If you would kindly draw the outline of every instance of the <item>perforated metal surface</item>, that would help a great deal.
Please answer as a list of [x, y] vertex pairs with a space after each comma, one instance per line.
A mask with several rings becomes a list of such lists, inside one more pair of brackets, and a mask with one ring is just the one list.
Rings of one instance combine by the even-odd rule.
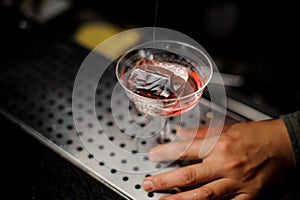
[[[85, 93], [90, 89], [89, 84], [84, 84], [85, 89], [77, 94], [82, 103], [75, 104], [81, 113], [73, 119], [72, 106], [72, 89], [75, 76], [79, 67], [87, 52], [74, 45], [64, 43], [60, 41], [54, 41], [43, 38], [36, 37], [22, 45], [27, 48], [20, 54], [15, 54], [15, 61], [5, 60], [1, 68], [0, 86], [1, 90], [1, 112], [21, 125], [26, 131], [87, 172], [126, 198], [131, 199], [158, 199], [163, 193], [147, 193], [141, 187], [141, 182], [145, 176], [178, 167], [184, 163], [176, 163], [168, 165], [153, 163], [147, 157], [148, 150], [157, 144], [156, 140], [149, 139], [150, 132], [149, 126], [143, 124], [144, 116], [134, 113], [124, 93], [116, 84], [113, 66], [106, 71], [97, 88], [95, 107], [90, 109], [87, 103], [93, 99]], [[195, 116], [192, 111], [181, 116], [172, 118], [171, 132], [175, 133], [175, 129], [179, 124], [186, 127], [208, 125], [211, 114], [208, 101], [202, 98]], [[245, 119], [229, 113], [226, 119], [228, 123]], [[96, 124], [91, 120], [94, 108], [100, 125]], [[76, 121], [78, 130], [75, 129], [74, 119]], [[155, 118], [151, 123], [158, 123]], [[112, 94], [117, 98], [111, 98]], [[196, 118], [200, 113], [200, 119]], [[140, 135], [145, 133], [144, 137]]]

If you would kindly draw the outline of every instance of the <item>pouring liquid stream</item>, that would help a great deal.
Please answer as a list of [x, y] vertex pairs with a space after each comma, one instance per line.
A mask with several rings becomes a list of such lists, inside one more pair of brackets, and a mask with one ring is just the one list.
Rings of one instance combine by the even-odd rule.
[[156, 34], [156, 26], [157, 20], [158, 6], [158, 0], [156, 0], [155, 9], [154, 23], [153, 34], [153, 47], [155, 50], [155, 46]]

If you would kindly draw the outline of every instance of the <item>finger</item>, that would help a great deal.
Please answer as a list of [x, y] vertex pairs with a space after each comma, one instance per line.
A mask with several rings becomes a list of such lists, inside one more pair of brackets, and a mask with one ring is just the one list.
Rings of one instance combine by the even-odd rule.
[[142, 185], [144, 189], [145, 190], [149, 192], [153, 191], [170, 189], [172, 189], [170, 188], [191, 186], [203, 183], [214, 179], [219, 178], [219, 174], [220, 169], [218, 165], [213, 168], [212, 166], [205, 163], [200, 163], [202, 164], [195, 164], [180, 168], [167, 172], [151, 176], [145, 178], [142, 184]]
[[231, 195], [234, 194], [237, 189], [237, 185], [233, 180], [225, 178], [223, 178], [211, 182], [200, 187], [199, 188], [184, 192], [178, 193], [178, 194], [161, 197], [159, 200], [200, 200], [198, 199], [205, 200], [217, 200], [222, 199]]
[[204, 138], [207, 132], [208, 128], [209, 127], [203, 127], [196, 129], [191, 129], [180, 126], [177, 129], [177, 133], [178, 137], [182, 140], [191, 140], [195, 138]]
[[222, 127], [200, 127], [197, 129], [191, 129], [179, 126], [177, 129], [177, 133], [178, 137], [182, 140], [187, 140], [198, 139], [198, 138], [202, 139], [206, 137], [207, 135], [208, 130], [209, 128], [213, 136], [213, 133], [219, 134], [221, 130], [223, 132], [227, 131], [230, 126], [233, 126], [230, 124], [226, 124]]
[[231, 199], [233, 200], [247, 200], [251, 199], [249, 194], [243, 193], [237, 195], [233, 198]]
[[190, 159], [199, 159], [199, 153], [201, 146], [202, 142], [201, 138], [196, 140], [190, 141], [179, 141], [160, 145], [155, 147], [150, 150], [149, 155], [150, 160], [157, 162], [161, 161], [165, 161], [181, 159], [189, 158]]

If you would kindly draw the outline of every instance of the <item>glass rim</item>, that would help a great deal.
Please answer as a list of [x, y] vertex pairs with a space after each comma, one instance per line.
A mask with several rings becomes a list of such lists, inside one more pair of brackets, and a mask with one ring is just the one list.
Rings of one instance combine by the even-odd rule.
[[[203, 55], [208, 62], [210, 71], [209, 76], [204, 84], [197, 90], [190, 94], [173, 98], [167, 99], [157, 99], [143, 96], [136, 93], [128, 89], [124, 83], [123, 79], [122, 78], [118, 72], [119, 67], [122, 60], [125, 57], [131, 52], [135, 50], [144, 49], [148, 47], [140, 48], [137, 47], [148, 45], [146, 44], [154, 44], [154, 42], [148, 42], [134, 47], [128, 50], [121, 55], [117, 60], [116, 66], [115, 69], [115, 73], [119, 83], [126, 91], [135, 96], [138, 96], [139, 98], [143, 98], [148, 100], [158, 102], [156, 101], [162, 102], [166, 102], [179, 100], [183, 100], [191, 97], [198, 93], [202, 92], [206, 87], [209, 83], [212, 77], [213, 73], [213, 65], [212, 61], [207, 54], [200, 49], [190, 44], [178, 41], [172, 40], [156, 40], [155, 43], [165, 43], [180, 44], [187, 47], [191, 48], [197, 51]], [[154, 48], [162, 50], [166, 50], [166, 49], [154, 47]], [[175, 52], [171, 51], [169, 51], [173, 53]]]

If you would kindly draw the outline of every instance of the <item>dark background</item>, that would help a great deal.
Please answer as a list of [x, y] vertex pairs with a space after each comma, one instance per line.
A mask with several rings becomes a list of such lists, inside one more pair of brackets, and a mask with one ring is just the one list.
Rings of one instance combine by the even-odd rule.
[[[24, 2], [29, 2], [34, 13], [38, 13], [42, 1], [35, 0], [21, 0], [17, 1], [7, 0], [1, 5], [12, 10], [19, 12], [40, 25], [71, 40], [74, 33], [79, 25], [91, 21], [104, 20], [123, 29], [139, 27], [152, 27], [155, 23], [155, 17], [156, 1], [158, 4], [156, 26], [176, 30], [194, 39], [211, 54], [221, 72], [241, 76], [246, 80], [241, 87], [228, 87], [228, 95], [233, 97], [260, 110], [275, 116], [299, 110], [300, 106], [300, 85], [298, 79], [299, 66], [298, 62], [299, 44], [299, 37], [297, 25], [299, 24], [299, 13], [297, 4], [289, 1], [270, 2], [260, 1], [231, 1], [227, 0], [211, 1], [172, 1], [168, 0], [160, 1], [153, 0], [141, 1], [135, 0], [119, 1], [109, 0], [111, 1], [72, 0], [70, 8], [49, 19], [39, 22], [39, 17], [28, 15], [23, 6]], [[1, 24], [9, 24], [14, 19], [2, 12]], [[7, 40], [3, 36], [1, 40]]]

